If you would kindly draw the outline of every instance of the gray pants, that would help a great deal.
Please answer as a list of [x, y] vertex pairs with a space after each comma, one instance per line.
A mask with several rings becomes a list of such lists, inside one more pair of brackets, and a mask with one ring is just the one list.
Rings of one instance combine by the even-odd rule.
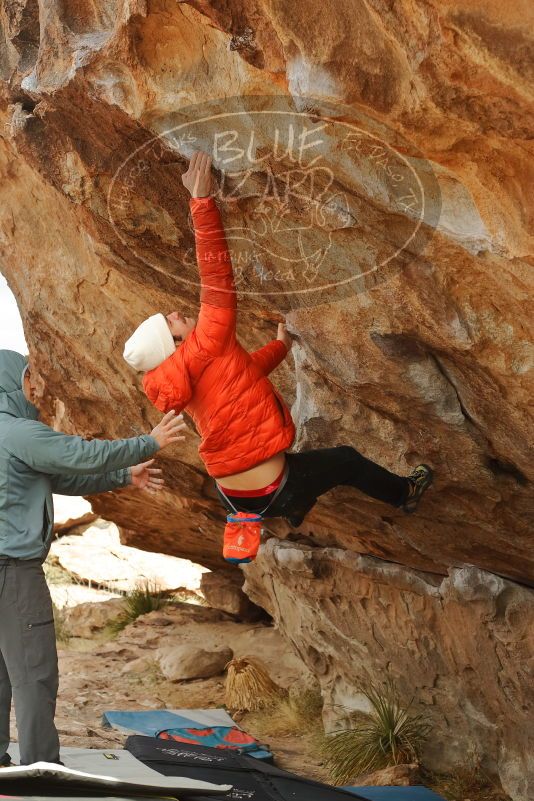
[[19, 741], [21, 764], [30, 764], [38, 761], [59, 762], [59, 740], [54, 721], [58, 684], [58, 666], [52, 602], [40, 559], [24, 560], [0, 556], [0, 758], [7, 752], [10, 739], [9, 725], [11, 701], [13, 696]]

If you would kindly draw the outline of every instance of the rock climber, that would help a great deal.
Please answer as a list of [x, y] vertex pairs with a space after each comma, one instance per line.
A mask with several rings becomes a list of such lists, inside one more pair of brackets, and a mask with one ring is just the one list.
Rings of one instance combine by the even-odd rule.
[[39, 413], [36, 404], [44, 389], [44, 383], [36, 369], [30, 369], [27, 358], [11, 350], [0, 350], [0, 621], [0, 767], [9, 766], [10, 710], [13, 697], [18, 731], [21, 765], [42, 761], [60, 763], [59, 740], [54, 721], [58, 684], [58, 667], [52, 602], [42, 565], [50, 547], [53, 533], [53, 493], [68, 495], [89, 495], [132, 485], [153, 492], [162, 488], [161, 470], [152, 466], [157, 451], [181, 440], [185, 425], [182, 416], [170, 410], [150, 434], [122, 440], [85, 440], [80, 437], [64, 435], [38, 421]]
[[284, 325], [279, 325], [277, 338], [253, 353], [248, 353], [236, 338], [237, 301], [232, 266], [220, 214], [214, 199], [210, 155], [200, 151], [194, 153], [181, 180], [191, 195], [190, 206], [194, 226], [201, 287], [199, 320], [175, 312], [166, 315], [156, 313], [141, 324], [126, 343], [123, 356], [133, 368], [144, 372], [143, 385], [147, 398], [162, 412], [185, 410], [193, 420], [202, 439], [199, 452], [208, 472], [215, 480], [220, 499], [227, 510], [262, 514], [269, 518], [282, 517], [297, 528], [321, 495], [339, 485], [354, 487], [374, 498], [410, 513], [415, 511], [423, 494], [432, 483], [432, 469], [420, 463], [407, 478], [397, 475], [370, 460], [349, 445], [294, 453], [288, 452], [294, 440], [295, 427], [287, 406], [267, 377], [287, 355], [293, 343]]

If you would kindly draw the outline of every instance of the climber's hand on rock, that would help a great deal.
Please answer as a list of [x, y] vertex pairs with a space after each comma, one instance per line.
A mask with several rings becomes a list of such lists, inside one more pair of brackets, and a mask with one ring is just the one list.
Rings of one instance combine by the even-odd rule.
[[163, 478], [161, 478], [162, 470], [153, 466], [155, 460], [153, 459], [144, 463], [131, 467], [131, 484], [137, 488], [142, 490], [146, 490], [151, 493], [159, 492], [165, 483]]
[[211, 168], [212, 161], [211, 156], [202, 151], [195, 151], [191, 158], [188, 169], [182, 176], [182, 182], [194, 198], [211, 196], [213, 190], [214, 184]]
[[281, 341], [285, 344], [288, 351], [291, 349], [293, 342], [292, 338], [288, 332], [284, 323], [278, 323], [278, 329], [277, 340]]
[[185, 438], [181, 433], [187, 428], [182, 415], [176, 415], [175, 411], [171, 410], [165, 415], [157, 426], [151, 431], [151, 435], [157, 442], [161, 450], [162, 449], [174, 443], [185, 440]]

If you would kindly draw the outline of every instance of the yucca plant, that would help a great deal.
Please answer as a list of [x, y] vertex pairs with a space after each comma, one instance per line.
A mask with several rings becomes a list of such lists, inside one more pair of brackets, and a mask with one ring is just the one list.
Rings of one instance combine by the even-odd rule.
[[124, 596], [124, 611], [111, 625], [112, 631], [119, 632], [139, 617], [150, 612], [158, 610], [169, 604], [170, 601], [155, 583], [147, 582], [136, 587]]
[[250, 657], [234, 658], [226, 665], [227, 675], [225, 690], [225, 702], [227, 707], [233, 710], [256, 711], [271, 705], [285, 692], [269, 675], [267, 667], [258, 660]]
[[324, 750], [326, 764], [334, 784], [348, 784], [356, 776], [398, 764], [418, 761], [419, 750], [430, 729], [421, 714], [409, 715], [410, 704], [404, 708], [391, 681], [382, 686], [372, 685], [368, 688], [360, 690], [370, 702], [372, 710], [369, 714], [359, 714], [355, 720], [353, 728], [333, 735], [325, 741]]

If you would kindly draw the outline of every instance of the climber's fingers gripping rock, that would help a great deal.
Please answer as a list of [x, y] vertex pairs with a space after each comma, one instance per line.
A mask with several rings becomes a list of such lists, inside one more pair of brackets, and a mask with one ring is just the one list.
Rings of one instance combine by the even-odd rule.
[[162, 449], [174, 443], [185, 440], [185, 438], [181, 433], [187, 428], [182, 415], [176, 415], [175, 411], [171, 410], [166, 414], [155, 428], [151, 431], [151, 435], [157, 442], [161, 450]]
[[293, 342], [292, 338], [288, 332], [285, 323], [279, 323], [278, 325], [277, 340], [282, 341], [285, 345], [289, 352], [290, 348], [291, 349]]
[[214, 184], [211, 169], [212, 160], [211, 156], [202, 151], [195, 151], [191, 158], [188, 169], [182, 176], [182, 181], [184, 185], [188, 190], [192, 197], [206, 197], [211, 196]]

